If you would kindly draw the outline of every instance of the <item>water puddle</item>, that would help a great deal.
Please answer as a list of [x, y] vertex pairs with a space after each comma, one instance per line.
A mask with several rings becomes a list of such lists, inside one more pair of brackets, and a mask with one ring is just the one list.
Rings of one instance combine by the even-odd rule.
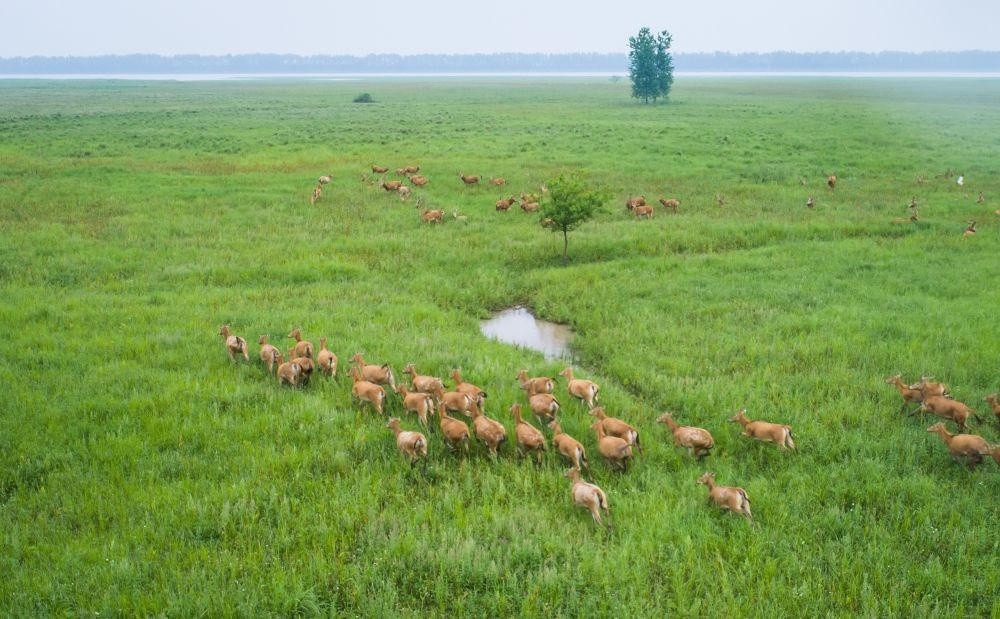
[[572, 331], [568, 326], [537, 319], [527, 308], [518, 306], [497, 312], [488, 320], [482, 321], [480, 326], [482, 333], [488, 337], [513, 345], [525, 347], [542, 353], [547, 360], [569, 357], [569, 342], [572, 337]]

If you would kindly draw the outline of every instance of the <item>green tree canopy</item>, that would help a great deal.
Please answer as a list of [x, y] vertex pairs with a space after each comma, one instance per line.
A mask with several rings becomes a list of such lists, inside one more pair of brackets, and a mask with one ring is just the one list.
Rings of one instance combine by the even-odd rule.
[[579, 176], [562, 174], [547, 183], [548, 197], [543, 206], [540, 214], [543, 224], [555, 232], [561, 232], [564, 239], [563, 259], [568, 262], [568, 233], [593, 217], [601, 206], [611, 198], [604, 188], [590, 186]]
[[629, 74], [632, 84], [632, 96], [648, 103], [651, 99], [654, 103], [660, 97], [667, 98], [673, 82], [673, 67], [671, 54], [668, 52], [673, 38], [665, 29], [654, 36], [648, 27], [642, 27], [637, 35], [629, 38]]

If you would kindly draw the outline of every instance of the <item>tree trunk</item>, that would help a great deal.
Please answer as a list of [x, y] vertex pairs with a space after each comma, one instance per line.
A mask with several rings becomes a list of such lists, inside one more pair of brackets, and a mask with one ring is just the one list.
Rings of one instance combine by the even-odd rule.
[[563, 231], [564, 239], [564, 255], [563, 253], [564, 264], [568, 262], [568, 232], [564, 227]]

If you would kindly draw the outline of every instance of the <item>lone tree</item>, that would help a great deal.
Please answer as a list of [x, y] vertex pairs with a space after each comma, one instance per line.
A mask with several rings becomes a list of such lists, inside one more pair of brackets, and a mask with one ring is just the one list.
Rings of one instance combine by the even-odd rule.
[[629, 74], [632, 84], [632, 96], [648, 104], [651, 99], [654, 103], [658, 97], [667, 98], [673, 82], [673, 68], [671, 55], [668, 51], [673, 38], [666, 29], [654, 36], [648, 27], [642, 27], [637, 35], [629, 38]]
[[564, 240], [563, 261], [568, 262], [568, 233], [593, 217], [599, 207], [610, 199], [606, 191], [600, 188], [590, 187], [579, 176], [567, 176], [562, 174], [547, 183], [548, 198], [540, 212], [542, 224], [555, 232], [561, 232]]

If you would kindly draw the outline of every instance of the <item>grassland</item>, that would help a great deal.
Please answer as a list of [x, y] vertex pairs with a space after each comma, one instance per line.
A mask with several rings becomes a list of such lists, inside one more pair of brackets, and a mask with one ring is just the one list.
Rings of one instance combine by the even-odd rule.
[[[572, 80], [160, 83], [0, 81], [0, 374], [5, 391], [0, 410], [0, 612], [6, 615], [619, 615], [999, 615], [1000, 611], [1000, 471], [991, 461], [972, 471], [950, 461], [926, 419], [903, 418], [885, 375], [928, 372], [950, 383], [955, 396], [986, 412], [982, 397], [999, 389], [996, 282], [1000, 280], [1000, 168], [1000, 80], [703, 79], [678, 81], [670, 106], [645, 107], [628, 101], [626, 85]], [[624, 476], [595, 463], [595, 479], [609, 493], [615, 529], [607, 535], [570, 504], [562, 464], [551, 455], [539, 471], [508, 452], [494, 465], [477, 448], [467, 461], [445, 454], [435, 433], [426, 475], [403, 466], [384, 422], [350, 404], [348, 383], [317, 380], [306, 390], [279, 389], [258, 365], [230, 364], [216, 331], [224, 321], [249, 339], [266, 332], [277, 342], [295, 325], [314, 341], [324, 334], [343, 361], [353, 353], [442, 375], [455, 366], [491, 393], [486, 411], [511, 426], [507, 406], [518, 399], [517, 369], [553, 376], [563, 365], [480, 337], [476, 321], [515, 302], [574, 327], [577, 374], [600, 382], [604, 407], [639, 426], [647, 451]], [[462, 188], [456, 172], [505, 176], [517, 192], [566, 170], [579, 171], [616, 193], [605, 212], [570, 236], [570, 265], [561, 265], [561, 239], [521, 212], [495, 213], [498, 191]], [[415, 161], [431, 180], [424, 203], [468, 216], [439, 227], [421, 225], [414, 209], [359, 182], [370, 162], [396, 167]], [[663, 409], [714, 432], [718, 448], [703, 466], [675, 451], [653, 419]], [[725, 418], [744, 405], [751, 415], [793, 424], [799, 454], [745, 441]], [[749, 492], [758, 526], [712, 508], [695, 480], [706, 467]], [[680, 197], [681, 214], [636, 223], [620, 205], [637, 193]], [[586, 414], [567, 401], [562, 426], [594, 450]], [[892, 225], [914, 194], [922, 207], [918, 225]], [[310, 208], [308, 194], [322, 172], [336, 176], [319, 203]], [[1000, 430], [986, 421], [974, 428], [996, 443]], [[972, 218], [980, 221], [978, 236], [963, 240], [961, 231]], [[965, 188], [941, 176], [948, 169], [966, 174]], [[841, 177], [835, 193], [823, 187], [830, 173]], [[377, 103], [350, 103], [365, 90]]]

